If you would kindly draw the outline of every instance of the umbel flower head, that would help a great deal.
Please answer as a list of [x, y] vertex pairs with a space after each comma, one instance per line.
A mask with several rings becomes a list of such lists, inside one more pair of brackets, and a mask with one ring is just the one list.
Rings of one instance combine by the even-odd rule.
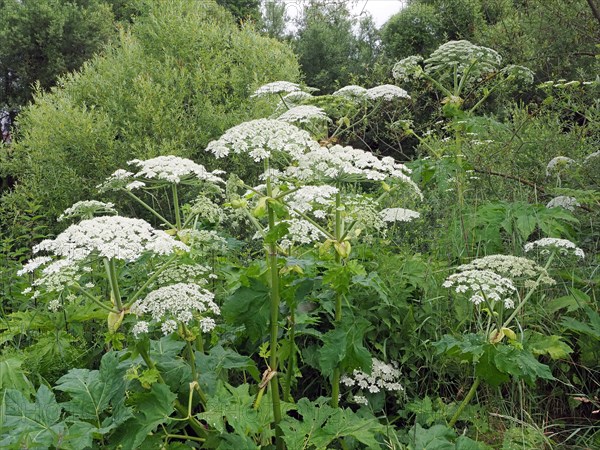
[[[214, 319], [209, 316], [219, 315], [220, 311], [214, 300], [214, 294], [196, 284], [190, 283], [179, 283], [158, 288], [151, 292], [143, 299], [136, 301], [131, 308], [131, 312], [138, 316], [149, 314], [154, 322], [160, 324], [164, 335], [177, 330], [177, 323], [189, 324], [194, 318], [198, 319], [202, 331], [207, 332], [214, 328], [215, 324]], [[142, 321], [135, 325], [133, 332], [137, 335], [148, 330], [148, 322]]]
[[295, 159], [307, 151], [319, 147], [318, 143], [312, 139], [309, 133], [300, 129], [293, 125], [279, 120], [259, 119], [240, 124], [228, 130], [218, 139], [209, 143], [206, 150], [212, 153], [218, 158], [225, 158], [231, 151], [235, 154], [247, 154], [256, 162], [269, 158], [277, 154], [283, 154]]
[[140, 170], [133, 176], [136, 178], [142, 178], [148, 180], [166, 181], [170, 183], [177, 184], [183, 183], [187, 181], [207, 181], [213, 183], [225, 183], [219, 175], [226, 173], [224, 171], [218, 170], [211, 172], [207, 171], [205, 167], [188, 159], [172, 155], [160, 156], [146, 160], [135, 159], [128, 162], [128, 164], [138, 166]]
[[289, 167], [286, 171], [286, 176], [294, 178], [304, 182], [337, 181], [383, 181], [389, 178], [396, 178], [410, 185], [420, 195], [420, 190], [408, 176], [411, 172], [409, 168], [390, 157], [379, 158], [368, 152], [348, 146], [335, 145], [329, 148], [319, 146], [306, 153], [299, 156], [296, 165]]
[[557, 156], [549, 161], [546, 168], [546, 176], [558, 175], [570, 168], [570, 166], [576, 162], [572, 159], [564, 156]]
[[301, 90], [298, 84], [286, 81], [277, 81], [268, 83], [258, 88], [250, 97], [258, 97], [275, 94], [285, 94], [294, 92], [301, 91]]
[[102, 215], [107, 214], [117, 214], [113, 203], [106, 203], [94, 200], [86, 200], [77, 202], [67, 209], [56, 220], [60, 222], [66, 219], [73, 218], [89, 219], [98, 214]]
[[477, 78], [485, 74], [498, 71], [502, 62], [501, 56], [494, 50], [486, 47], [475, 45], [465, 40], [450, 41], [442, 45], [431, 54], [429, 58], [425, 61], [425, 72], [432, 73], [456, 68], [459, 74], [463, 74], [468, 70], [470, 78]]
[[515, 282], [522, 282], [525, 287], [533, 287], [538, 279], [541, 284], [553, 285], [557, 282], [548, 275], [546, 270], [533, 261], [527, 258], [510, 255], [491, 255], [476, 259], [468, 263], [458, 267], [458, 271], [479, 270], [489, 270], [508, 278]]
[[330, 122], [331, 120], [327, 115], [323, 109], [312, 105], [300, 105], [292, 108], [282, 114], [278, 118], [278, 120], [290, 123], [310, 123], [314, 121], [321, 122]]
[[225, 172], [218, 170], [211, 172], [206, 170], [204, 166], [196, 163], [188, 159], [172, 155], [168, 155], [144, 160], [135, 159], [128, 162], [128, 164], [139, 167], [139, 172], [133, 173], [120, 168], [107, 178], [105, 182], [98, 186], [100, 192], [123, 189], [132, 190], [144, 187], [149, 184], [165, 183], [176, 184], [192, 184], [202, 181], [217, 184], [225, 183], [220, 176]]
[[401, 208], [387, 208], [379, 212], [381, 217], [385, 222], [409, 222], [416, 219], [420, 217], [420, 213], [409, 209]]
[[423, 77], [423, 69], [421, 65], [423, 61], [423, 57], [414, 55], [405, 58], [397, 62], [393, 67], [392, 74], [395, 80], [399, 82], [406, 82]]
[[546, 206], [548, 208], [561, 208], [565, 209], [569, 211], [574, 211], [576, 207], [580, 206], [580, 204], [576, 198], [568, 196], [557, 196], [548, 202]]
[[400, 391], [405, 390], [400, 383], [401, 372], [398, 367], [398, 363], [394, 361], [389, 365], [373, 357], [372, 364], [372, 369], [370, 375], [362, 371], [355, 369], [351, 376], [345, 375], [341, 378], [340, 382], [349, 387], [358, 387], [364, 392], [377, 393], [383, 390], [390, 391]]
[[487, 301], [497, 302], [503, 301], [505, 308], [514, 308], [514, 301], [509, 297], [516, 292], [516, 288], [511, 280], [500, 275], [490, 270], [484, 269], [482, 270], [466, 270], [449, 276], [443, 284], [443, 287], [449, 288], [453, 287], [457, 294], [470, 293], [470, 301], [477, 305]]
[[391, 101], [397, 99], [409, 99], [411, 98], [405, 90], [397, 86], [386, 84], [368, 89], [366, 95], [368, 99], [373, 100], [381, 100]]
[[137, 260], [146, 252], [164, 255], [172, 253], [177, 250], [188, 250], [187, 246], [173, 238], [163, 231], [154, 229], [151, 225], [142, 219], [130, 218], [118, 216], [102, 216], [85, 220], [70, 226], [54, 239], [44, 240], [33, 248], [34, 253], [43, 252], [48, 252], [62, 258], [62, 261], [75, 262], [81, 261], [92, 255], [112, 259], [131, 261]]
[[578, 257], [583, 259], [585, 255], [582, 249], [578, 247], [572, 242], [566, 239], [550, 238], [543, 238], [534, 242], [526, 243], [524, 247], [525, 252], [529, 252], [539, 248], [544, 253], [549, 253], [551, 248], [559, 252], [564, 255], [571, 253]]
[[347, 98], [351, 100], [360, 100], [364, 99], [367, 95], [367, 89], [363, 87], [356, 85], [349, 85], [344, 87], [343, 87], [333, 93], [334, 96], [339, 96]]

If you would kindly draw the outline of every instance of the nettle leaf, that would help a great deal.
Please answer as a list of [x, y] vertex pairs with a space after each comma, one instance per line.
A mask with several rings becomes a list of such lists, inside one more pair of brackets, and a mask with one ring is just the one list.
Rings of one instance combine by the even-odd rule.
[[236, 325], [243, 324], [246, 328], [249, 338], [254, 341], [258, 341], [267, 332], [270, 314], [270, 292], [267, 286], [254, 279], [250, 279], [250, 287], [242, 286], [226, 299], [221, 309], [223, 317], [228, 321]]
[[119, 434], [115, 437], [114, 441], [119, 442], [124, 450], [132, 450], [140, 448], [147, 448], [141, 445], [148, 436], [148, 434], [152, 432], [161, 424], [167, 423], [174, 410], [174, 405], [177, 395], [170, 391], [169, 387], [163, 384], [155, 383], [149, 392], [139, 394], [134, 397], [135, 405], [137, 412], [134, 417], [125, 422], [118, 430]]
[[527, 347], [535, 356], [543, 355], [547, 355], [556, 360], [565, 358], [574, 350], [568, 345], [562, 341], [562, 337], [554, 335], [548, 336], [533, 331], [527, 339]]
[[72, 399], [61, 404], [64, 409], [80, 419], [87, 420], [92, 420], [97, 424], [101, 424], [101, 417], [113, 400], [122, 401], [125, 389], [124, 369], [119, 367], [118, 353], [112, 352], [104, 355], [101, 361], [100, 370], [72, 369], [57, 381], [56, 389], [69, 394]]
[[356, 318], [346, 315], [341, 323], [337, 324], [335, 328], [322, 336], [323, 345], [319, 351], [319, 364], [321, 371], [325, 376], [329, 376], [337, 366], [341, 366], [342, 371], [350, 372], [354, 369], [359, 368], [369, 371], [371, 366], [371, 356], [368, 350], [364, 347], [363, 342], [364, 335], [371, 326], [367, 320], [362, 318]]
[[2, 401], [3, 408], [0, 423], [0, 434], [2, 438], [0, 444], [1, 448], [29, 448], [36, 447], [47, 448], [57, 445], [58, 441], [66, 434], [66, 424], [60, 420], [62, 408], [58, 404], [51, 390], [42, 384], [36, 394], [35, 403], [30, 403], [19, 390], [11, 389], [5, 390]]

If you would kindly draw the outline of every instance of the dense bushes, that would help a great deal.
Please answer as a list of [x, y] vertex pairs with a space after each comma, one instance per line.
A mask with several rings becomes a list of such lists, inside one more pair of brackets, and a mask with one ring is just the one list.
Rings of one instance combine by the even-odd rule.
[[19, 180], [19, 188], [27, 190], [47, 205], [50, 211], [57, 213], [81, 197], [94, 195], [94, 186], [114, 168], [135, 157], [145, 158], [165, 154], [175, 154], [207, 162], [204, 149], [208, 141], [230, 126], [257, 115], [263, 103], [247, 101], [252, 89], [265, 82], [283, 78], [292, 79], [298, 78], [298, 68], [294, 57], [289, 49], [276, 41], [261, 37], [249, 28], [239, 29], [226, 11], [211, 3], [171, 0], [151, 6], [147, 15], [138, 19], [129, 32], [122, 31], [119, 42], [85, 65], [81, 71], [64, 77], [51, 93], [37, 92], [34, 105], [20, 115], [20, 127], [23, 131], [13, 151], [10, 173]]

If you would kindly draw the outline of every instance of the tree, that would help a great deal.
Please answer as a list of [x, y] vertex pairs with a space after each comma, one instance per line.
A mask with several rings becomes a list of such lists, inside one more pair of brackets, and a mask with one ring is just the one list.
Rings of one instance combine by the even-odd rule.
[[[126, 162], [134, 158], [145, 159], [159, 155], [172, 154], [193, 159], [208, 166], [213, 161], [205, 151], [206, 144], [228, 128], [243, 121], [260, 116], [265, 103], [249, 98], [255, 88], [267, 82], [283, 79], [297, 80], [299, 73], [295, 57], [287, 46], [259, 35], [250, 29], [236, 26], [229, 13], [211, 1], [164, 0], [151, 3], [147, 14], [136, 19], [129, 31], [123, 31], [118, 42], [83, 66], [82, 71], [62, 77], [59, 87], [50, 92], [37, 91], [34, 104], [20, 115], [20, 137], [14, 150], [16, 159], [10, 168], [19, 181], [19, 188], [43, 202], [50, 212], [57, 213], [74, 202], [95, 195], [95, 186], [118, 167], [126, 167]], [[260, 170], [246, 165], [241, 172]]]
[[260, 0], [216, 0], [218, 4], [230, 11], [238, 22], [242, 22], [246, 20], [250, 20], [257, 23], [260, 19]]
[[262, 29], [269, 37], [281, 39], [284, 37], [286, 26], [289, 19], [286, 13], [286, 5], [284, 1], [278, 0], [269, 0], [263, 3], [262, 18]]
[[113, 15], [109, 5], [100, 0], [75, 0], [67, 2], [59, 0], [6, 0], [0, 4], [0, 94], [0, 105], [4, 104], [12, 106], [25, 104], [31, 97], [33, 84], [39, 82], [40, 88], [47, 89], [54, 85], [58, 76], [78, 68], [104, 45], [114, 34]]
[[413, 3], [390, 18], [383, 27], [381, 35], [383, 49], [387, 57], [399, 59], [409, 56], [419, 54], [428, 54], [435, 50], [443, 40], [442, 23], [435, 8], [431, 5], [417, 3]]
[[357, 23], [356, 18], [351, 16], [348, 7], [348, 2], [312, 1], [304, 9], [303, 14], [298, 23], [298, 29], [293, 43], [308, 84], [317, 88], [326, 93], [331, 92], [340, 86], [348, 84], [354, 76], [359, 75], [364, 71], [364, 67], [372, 63], [376, 50], [366, 51], [364, 46], [376, 45], [377, 39], [372, 39], [373, 35], [372, 31], [367, 31], [368, 27], [373, 25], [373, 21], [364, 23], [362, 36], [369, 40], [362, 40], [354, 34], [353, 28]]

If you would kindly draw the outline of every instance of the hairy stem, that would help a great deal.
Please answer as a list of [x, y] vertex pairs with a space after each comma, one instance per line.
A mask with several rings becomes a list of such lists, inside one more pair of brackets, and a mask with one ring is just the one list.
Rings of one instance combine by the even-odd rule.
[[475, 394], [478, 387], [481, 381], [479, 377], [476, 377], [467, 395], [463, 400], [459, 406], [459, 407], [453, 416], [448, 424], [449, 427], [453, 427], [458, 420], [461, 414], [464, 409], [470, 402]]

